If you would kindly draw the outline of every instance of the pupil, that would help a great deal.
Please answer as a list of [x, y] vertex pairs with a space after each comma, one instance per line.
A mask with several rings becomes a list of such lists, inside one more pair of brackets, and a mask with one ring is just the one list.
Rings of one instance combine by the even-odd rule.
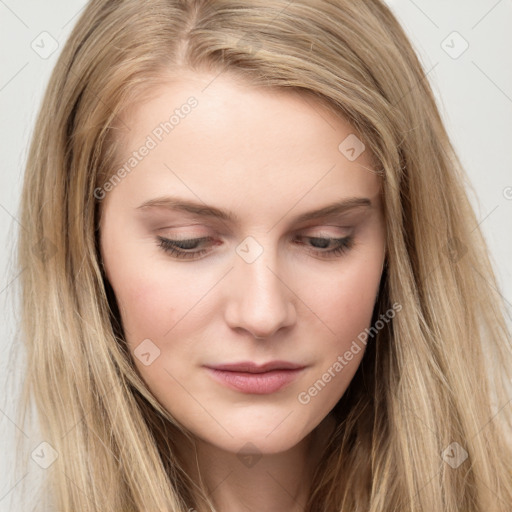
[[[313, 237], [309, 240], [311, 240], [312, 244], [319, 248], [325, 248], [329, 246], [330, 240], [324, 238], [314, 237]], [[319, 245], [314, 245], [317, 244]]]
[[182, 249], [192, 249], [196, 248], [199, 241], [195, 240], [184, 240], [178, 242], [178, 246]]

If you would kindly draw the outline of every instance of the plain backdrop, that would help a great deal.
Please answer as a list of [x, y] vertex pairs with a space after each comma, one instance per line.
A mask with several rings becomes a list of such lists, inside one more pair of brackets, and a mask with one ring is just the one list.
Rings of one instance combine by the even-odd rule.
[[[512, 257], [512, 113], [512, 0], [389, 0], [389, 4], [404, 27], [419, 55], [434, 91], [449, 134], [476, 192], [472, 199], [482, 229], [490, 247], [502, 294], [510, 311], [512, 307], [512, 274], [510, 264]], [[13, 265], [13, 252], [18, 230], [23, 229], [18, 220], [18, 205], [28, 145], [37, 111], [51, 71], [62, 47], [86, 2], [78, 0], [0, 0], [0, 105], [2, 120], [0, 127], [1, 158], [0, 183], [0, 301], [2, 313], [0, 332], [0, 385], [4, 383], [7, 373], [15, 374], [20, 370], [8, 360], [12, 344], [18, 343], [15, 312], [12, 306], [18, 275]], [[15, 499], [20, 478], [12, 474], [13, 434], [19, 426], [15, 426], [13, 408], [16, 403], [16, 389], [1, 388], [0, 416], [0, 510], [11, 510], [11, 499]], [[35, 448], [41, 441], [38, 435], [27, 435]]]

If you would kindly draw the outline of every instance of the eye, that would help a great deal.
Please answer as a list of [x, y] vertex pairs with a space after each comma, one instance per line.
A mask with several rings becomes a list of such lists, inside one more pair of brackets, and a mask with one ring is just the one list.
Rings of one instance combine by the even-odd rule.
[[[341, 238], [319, 237], [298, 237], [300, 238], [309, 240], [313, 245], [308, 245], [308, 250], [322, 257], [335, 257], [340, 256], [349, 251], [354, 245], [354, 240], [353, 235]], [[334, 247], [328, 250], [318, 250], [318, 248], [325, 249], [332, 244], [334, 244]], [[302, 241], [297, 243], [303, 245]]]
[[[173, 257], [179, 259], [198, 259], [210, 251], [207, 249], [202, 249], [196, 250], [200, 244], [210, 241], [212, 237], [206, 237], [191, 239], [178, 240], [170, 239], [159, 236], [157, 238], [157, 245]], [[303, 237], [297, 238], [309, 240], [312, 245], [309, 245], [307, 250], [318, 256], [326, 258], [333, 257], [338, 257], [349, 251], [354, 246], [354, 241], [353, 236], [340, 238], [320, 237]], [[302, 242], [293, 241], [298, 245], [307, 245]], [[328, 250], [323, 250], [333, 244], [334, 247]]]
[[210, 240], [210, 237], [206, 237], [184, 240], [174, 240], [158, 236], [157, 238], [158, 244], [164, 251], [179, 259], [194, 259], [200, 257], [208, 251], [204, 249], [198, 250], [200, 251], [188, 252], [192, 249], [194, 249], [201, 243]]

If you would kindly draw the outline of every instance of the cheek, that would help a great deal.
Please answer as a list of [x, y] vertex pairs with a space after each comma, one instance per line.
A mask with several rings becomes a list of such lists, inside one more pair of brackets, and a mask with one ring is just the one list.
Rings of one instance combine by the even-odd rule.
[[170, 276], [156, 276], [158, 268], [154, 267], [144, 272], [127, 273], [130, 279], [120, 279], [114, 289], [119, 306], [126, 339], [135, 366], [139, 374], [158, 398], [165, 398], [172, 381], [168, 372], [176, 373], [176, 369], [168, 362], [171, 354], [171, 361], [177, 361], [179, 370], [184, 360], [188, 360], [189, 343], [168, 343], [178, 336], [184, 342], [190, 334], [186, 332], [188, 303], [194, 298], [186, 296], [190, 287], [168, 284], [177, 282]]
[[[314, 289], [304, 293], [305, 301], [318, 318], [323, 322], [326, 332], [330, 332], [332, 340], [337, 339], [350, 344], [351, 339], [369, 326], [378, 292], [382, 270], [382, 262], [380, 258], [365, 259], [359, 258], [354, 258], [335, 275], [329, 273], [324, 277], [318, 275]], [[305, 282], [304, 290], [308, 289]]]
[[330, 279], [317, 280], [316, 292], [308, 295], [313, 312], [319, 312], [318, 317], [322, 320], [321, 335], [315, 336], [317, 345], [322, 348], [316, 350], [316, 364], [306, 377], [297, 397], [301, 414], [308, 418], [307, 430], [315, 427], [319, 418], [325, 417], [344, 394], [358, 368], [365, 353], [366, 343], [369, 339], [366, 331], [370, 326], [382, 270], [382, 259], [376, 256], [369, 259], [353, 258], [340, 272], [335, 280], [330, 273]]
[[111, 261], [110, 279], [119, 307], [124, 328], [131, 343], [136, 343], [138, 339], [153, 338], [162, 338], [187, 312], [197, 300], [197, 288], [201, 289], [200, 278], [190, 275], [184, 268], [173, 268], [145, 254], [136, 255], [134, 250], [131, 257], [118, 258]]
[[[167, 369], [181, 378], [186, 378], [180, 374], [186, 370], [184, 363], [192, 361], [196, 344], [207, 320], [204, 306], [207, 302], [205, 296], [217, 277], [216, 273], [201, 275], [191, 267], [176, 265], [173, 269], [168, 263], [150, 262], [143, 265], [133, 264], [135, 262], [120, 261], [111, 274], [111, 282], [119, 307], [125, 335], [134, 363], [146, 382], [156, 391], [165, 382], [168, 387], [170, 378]], [[140, 355], [150, 353], [152, 361], [148, 366]]]
[[131, 341], [135, 342], [138, 337], [150, 338], [155, 337], [162, 337], [164, 333], [172, 327], [177, 315], [177, 310], [180, 300], [184, 300], [182, 291], [172, 286], [166, 286], [160, 281], [154, 281], [151, 276], [139, 276], [130, 278], [128, 282], [119, 284], [114, 290], [119, 304], [122, 320], [127, 333], [131, 333]]

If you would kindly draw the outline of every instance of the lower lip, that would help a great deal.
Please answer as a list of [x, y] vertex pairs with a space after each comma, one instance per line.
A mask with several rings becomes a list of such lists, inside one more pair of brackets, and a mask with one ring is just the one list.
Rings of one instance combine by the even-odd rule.
[[276, 370], [260, 373], [254, 373], [219, 370], [211, 368], [207, 368], [212, 377], [231, 388], [245, 393], [260, 394], [268, 394], [276, 392], [284, 387], [298, 377], [303, 370], [302, 368], [291, 370]]

